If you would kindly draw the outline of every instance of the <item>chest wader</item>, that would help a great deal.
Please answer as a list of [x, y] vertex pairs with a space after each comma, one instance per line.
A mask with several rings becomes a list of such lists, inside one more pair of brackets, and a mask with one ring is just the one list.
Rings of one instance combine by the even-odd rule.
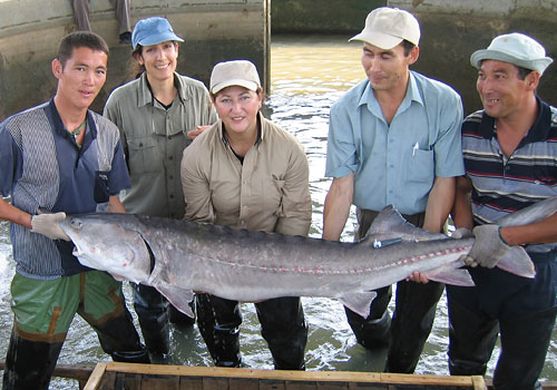
[[148, 350], [152, 360], [157, 363], [168, 363], [170, 346], [168, 309], [169, 304], [165, 298], [154, 288], [149, 286], [133, 283], [134, 295], [134, 308], [137, 314], [141, 330]]
[[207, 294], [196, 294], [195, 296], [197, 311], [197, 319], [198, 327], [213, 360], [215, 365], [221, 367], [240, 367], [242, 363], [239, 340], [239, 330], [242, 320], [242, 318], [237, 301], [228, 300]]

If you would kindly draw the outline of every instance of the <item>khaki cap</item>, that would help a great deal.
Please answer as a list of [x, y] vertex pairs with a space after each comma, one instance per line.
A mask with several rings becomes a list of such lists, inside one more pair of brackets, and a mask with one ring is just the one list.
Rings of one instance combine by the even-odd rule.
[[261, 87], [260, 79], [256, 68], [254, 64], [247, 60], [233, 60], [235, 61], [220, 62], [215, 65], [212, 71], [210, 79], [210, 89], [211, 93], [215, 94], [227, 87], [234, 86], [240, 86], [248, 89], [254, 91]]
[[418, 47], [420, 36], [420, 28], [417, 19], [407, 11], [396, 8], [384, 7], [379, 7], [370, 12], [366, 18], [365, 26], [362, 32], [351, 38], [350, 41], [362, 41], [378, 47], [385, 50], [388, 50], [398, 45], [405, 39]]

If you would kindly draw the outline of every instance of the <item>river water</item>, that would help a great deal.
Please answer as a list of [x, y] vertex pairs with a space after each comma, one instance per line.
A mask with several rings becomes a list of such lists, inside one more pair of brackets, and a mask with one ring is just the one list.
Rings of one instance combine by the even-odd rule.
[[[273, 38], [271, 66], [272, 89], [267, 102], [268, 113], [272, 120], [294, 134], [305, 147], [310, 166], [310, 182], [313, 205], [313, 221], [310, 234], [315, 237], [321, 237], [323, 202], [330, 183], [324, 176], [329, 108], [344, 92], [364, 77], [360, 62], [360, 45], [346, 43], [346, 37], [282, 36]], [[335, 370], [376, 371], [377, 360], [358, 345], [346, 321], [342, 306], [336, 301], [318, 298], [303, 298], [304, 309], [310, 330], [306, 356], [308, 370]], [[97, 362], [111, 360], [100, 349], [96, 336], [84, 321], [76, 317], [70, 330], [59, 360], [60, 364], [73, 364], [92, 365]], [[5, 357], [12, 320], [10, 308], [9, 286], [14, 270], [7, 223], [0, 223], [0, 358]], [[444, 296], [439, 305], [433, 331], [429, 338], [416, 373], [429, 374], [448, 374], [446, 359], [447, 335], [447, 314]], [[244, 304], [241, 342], [244, 361], [250, 367], [268, 369], [272, 368], [271, 356], [259, 333], [259, 326], [252, 304]], [[197, 329], [182, 329], [172, 328], [172, 357], [175, 364], [209, 366], [211, 362]], [[542, 379], [557, 380], [557, 343], [554, 336], [548, 352]], [[355, 220], [352, 212], [341, 239], [352, 241], [355, 224]], [[72, 381], [54, 380], [51, 389], [77, 389], [77, 384]], [[490, 363], [488, 375], [492, 373], [498, 349]], [[127, 287], [125, 291], [129, 302], [130, 291]], [[471, 87], [475, 81], [470, 80]]]

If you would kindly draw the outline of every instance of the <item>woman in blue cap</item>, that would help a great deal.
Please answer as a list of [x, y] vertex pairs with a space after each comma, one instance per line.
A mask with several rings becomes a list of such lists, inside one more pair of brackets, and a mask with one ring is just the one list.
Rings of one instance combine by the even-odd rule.
[[[103, 113], [119, 127], [129, 169], [132, 187], [121, 199], [128, 212], [160, 217], [181, 219], [184, 215], [184, 200], [180, 179], [180, 164], [183, 151], [198, 133], [217, 120], [208, 91], [200, 81], [178, 74], [176, 70], [179, 51], [179, 42], [184, 42], [175, 32], [167, 19], [160, 17], [151, 17], [138, 21], [132, 33], [132, 55], [140, 69], [138, 78], [114, 90], [108, 99]], [[134, 285], [134, 304], [148, 349], [153, 361], [167, 361], [169, 349], [168, 303], [153, 287]]]

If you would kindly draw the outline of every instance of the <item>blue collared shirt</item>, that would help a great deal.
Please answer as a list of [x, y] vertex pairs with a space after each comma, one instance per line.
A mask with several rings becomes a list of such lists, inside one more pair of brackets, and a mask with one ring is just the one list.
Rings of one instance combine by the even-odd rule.
[[363, 81], [351, 89], [331, 107], [326, 168], [325, 176], [336, 178], [355, 174], [354, 203], [358, 208], [379, 211], [391, 204], [404, 214], [414, 214], [425, 211], [429, 194], [436, 176], [451, 177], [464, 175], [460, 133], [463, 116], [462, 102], [459, 95], [447, 85], [411, 71], [407, 92], [390, 124], [385, 119], [368, 80]]

